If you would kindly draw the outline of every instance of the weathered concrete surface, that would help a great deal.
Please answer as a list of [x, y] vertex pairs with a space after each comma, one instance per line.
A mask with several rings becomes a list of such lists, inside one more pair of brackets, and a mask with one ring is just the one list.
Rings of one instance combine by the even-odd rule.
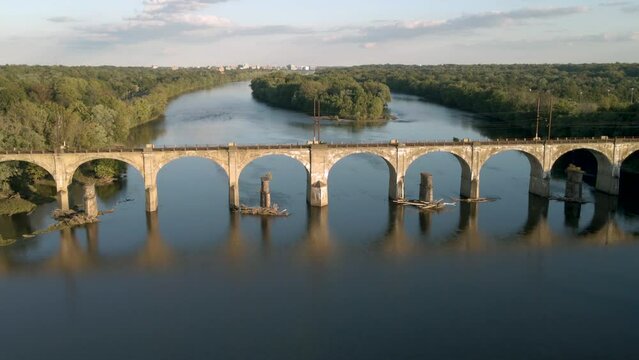
[[582, 188], [583, 178], [584, 172], [580, 168], [575, 166], [571, 164], [566, 170], [566, 172], [565, 197], [566, 199], [580, 202], [582, 199]]
[[271, 202], [270, 181], [270, 177], [266, 176], [262, 177], [261, 178], [260, 203], [260, 206], [266, 208], [270, 208], [271, 206]]
[[477, 199], [480, 195], [480, 177], [482, 166], [493, 156], [506, 151], [517, 151], [525, 155], [531, 166], [529, 192], [546, 197], [550, 195], [550, 170], [559, 157], [573, 150], [584, 149], [591, 152], [597, 160], [598, 168], [596, 187], [601, 192], [617, 195], [619, 191], [619, 174], [622, 162], [633, 153], [639, 150], [639, 139], [568, 139], [547, 141], [520, 140], [510, 141], [400, 143], [394, 140], [384, 144], [321, 144], [238, 146], [232, 143], [226, 146], [173, 148], [153, 148], [152, 144], [142, 149], [116, 149], [104, 151], [53, 153], [40, 152], [28, 153], [0, 153], [0, 161], [25, 161], [41, 166], [53, 176], [57, 187], [59, 207], [68, 208], [68, 187], [77, 168], [85, 162], [100, 159], [113, 159], [125, 162], [140, 172], [144, 178], [147, 212], [158, 211], [157, 175], [162, 168], [173, 161], [187, 157], [197, 157], [210, 160], [213, 166], [219, 166], [227, 174], [229, 181], [229, 206], [239, 207], [239, 177], [243, 169], [253, 161], [266, 156], [285, 156], [298, 161], [307, 173], [307, 200], [312, 206], [321, 207], [328, 205], [328, 177], [333, 166], [346, 157], [355, 154], [364, 153], [379, 156], [389, 167], [389, 198], [404, 198], [405, 176], [410, 165], [419, 158], [430, 153], [440, 152], [449, 153], [459, 161], [461, 168], [460, 196]]
[[83, 196], [84, 204], [84, 208], [86, 215], [93, 217], [98, 217], [98, 208], [96, 195], [95, 184], [85, 184], [83, 187], [84, 194]]
[[433, 200], [433, 178], [432, 174], [428, 173], [421, 173], [420, 176], [421, 182], [420, 180], [419, 196], [419, 200], [423, 201], [432, 202]]

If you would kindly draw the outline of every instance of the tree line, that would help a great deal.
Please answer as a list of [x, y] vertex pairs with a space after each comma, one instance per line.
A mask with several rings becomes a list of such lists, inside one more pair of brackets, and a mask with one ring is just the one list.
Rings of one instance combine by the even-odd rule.
[[[170, 99], [181, 94], [234, 81], [247, 80], [256, 75], [251, 71], [231, 71], [224, 73], [208, 69], [181, 69], [129, 67], [84, 67], [0, 65], [0, 150], [57, 149], [64, 145], [69, 148], [91, 149], [121, 145], [125, 144], [131, 128], [153, 120], [162, 115]], [[15, 184], [31, 184], [47, 175], [41, 169], [13, 163], [0, 163], [0, 198], [16, 192], [24, 193], [24, 189]], [[88, 167], [92, 174], [101, 177], [113, 176], [122, 170], [115, 162], [103, 161]]]
[[314, 102], [319, 100], [321, 116], [361, 121], [366, 120], [380, 120], [388, 118], [387, 103], [391, 101], [390, 89], [385, 85], [377, 81], [357, 81], [352, 77], [341, 73], [337, 74], [303, 75], [291, 73], [277, 72], [254, 78], [251, 83], [254, 98], [267, 104], [283, 108], [290, 109], [314, 115]]
[[551, 100], [553, 116], [552, 136], [594, 136], [603, 135], [614, 136], [639, 135], [639, 64], [566, 64], [562, 65], [442, 65], [432, 66], [376, 65], [323, 69], [318, 73], [322, 76], [349, 76], [361, 83], [371, 81], [385, 83], [394, 92], [416, 95], [428, 101], [483, 115], [492, 126], [484, 126], [483, 132], [490, 137], [534, 136], [536, 130], [537, 103], [540, 102], [540, 136], [547, 136], [547, 122], [550, 117]]

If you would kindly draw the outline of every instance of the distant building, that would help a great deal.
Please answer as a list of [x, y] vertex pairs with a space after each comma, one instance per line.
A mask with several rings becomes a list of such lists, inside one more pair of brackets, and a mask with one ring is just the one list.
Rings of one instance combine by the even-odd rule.
[[292, 71], [296, 71], [297, 70], [297, 66], [292, 64], [290, 64], [286, 66], [287, 69]]

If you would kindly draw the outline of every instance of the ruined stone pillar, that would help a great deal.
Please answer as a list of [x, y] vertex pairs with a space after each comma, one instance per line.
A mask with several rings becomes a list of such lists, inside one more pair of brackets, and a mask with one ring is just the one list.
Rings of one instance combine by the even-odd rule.
[[328, 205], [328, 172], [331, 170], [327, 168], [328, 164], [328, 147], [324, 144], [312, 144], [310, 150], [310, 173], [307, 199], [309, 204], [314, 207], [322, 207]]
[[270, 180], [271, 179], [269, 175], [268, 175], [261, 177], [261, 181], [260, 202], [260, 206], [264, 208], [270, 208], [271, 206]]
[[239, 186], [239, 173], [237, 157], [237, 148], [234, 143], [230, 143], [228, 152], [229, 190], [229, 207], [232, 209], [238, 209], [240, 205]]
[[428, 173], [420, 173], [421, 182], [420, 183], [419, 200], [429, 202], [433, 202], [433, 179], [432, 174]]
[[566, 170], [567, 177], [566, 179], [565, 198], [569, 200], [581, 201], [582, 197], [582, 188], [583, 176], [584, 172], [578, 167], [571, 164]]
[[96, 195], [95, 184], [85, 184], [83, 187], [84, 194], [83, 198], [84, 202], [84, 209], [87, 216], [94, 217], [98, 217], [98, 208]]

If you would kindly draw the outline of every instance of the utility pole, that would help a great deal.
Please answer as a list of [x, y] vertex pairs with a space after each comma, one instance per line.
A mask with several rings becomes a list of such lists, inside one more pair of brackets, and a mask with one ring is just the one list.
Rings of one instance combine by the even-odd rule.
[[548, 129], [547, 140], [550, 140], [551, 134], [552, 121], [553, 105], [553, 98], [551, 93], [550, 92], [550, 97], [549, 114], [549, 118]]
[[540, 115], [541, 97], [541, 93], [538, 93], [537, 101], [537, 105], [536, 122], [535, 136], [534, 140], [539, 140], [539, 131]]
[[629, 103], [634, 104], [634, 94], [635, 88], [633, 88], [635, 87], [631, 88], [631, 102]]
[[321, 107], [320, 102], [318, 99], [314, 99], [314, 115], [313, 136], [313, 143], [321, 143], [320, 125]]

